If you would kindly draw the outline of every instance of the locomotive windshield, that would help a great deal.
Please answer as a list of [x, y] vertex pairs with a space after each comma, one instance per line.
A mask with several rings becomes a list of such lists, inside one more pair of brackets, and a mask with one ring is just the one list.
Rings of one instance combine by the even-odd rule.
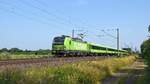
[[59, 45], [64, 44], [64, 41], [65, 37], [55, 37], [53, 41], [53, 44], [61, 44]]

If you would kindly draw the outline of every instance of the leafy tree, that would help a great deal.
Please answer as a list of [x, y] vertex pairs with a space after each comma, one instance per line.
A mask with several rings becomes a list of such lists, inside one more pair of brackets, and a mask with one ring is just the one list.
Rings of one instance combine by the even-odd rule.
[[10, 51], [6, 48], [2, 48], [1, 51], [3, 52], [7, 52]]
[[145, 41], [144, 41], [142, 45], [141, 46], [141, 52], [142, 56], [145, 60], [145, 61], [148, 66], [146, 69], [146, 74], [145, 81], [146, 83], [144, 84], [149, 84], [150, 82], [150, 39], [149, 39]]
[[[141, 51], [142, 57], [144, 57], [147, 62], [150, 62], [150, 39], [149, 39], [145, 41], [144, 41], [142, 45], [141, 46]], [[149, 63], [149, 65], [150, 65], [150, 64]]]
[[9, 51], [12, 53], [21, 52], [23, 50], [16, 48], [11, 48]]

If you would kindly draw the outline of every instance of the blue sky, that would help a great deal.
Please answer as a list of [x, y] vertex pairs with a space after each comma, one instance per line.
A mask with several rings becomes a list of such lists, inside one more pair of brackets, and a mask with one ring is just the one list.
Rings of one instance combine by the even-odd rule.
[[[114, 47], [116, 46], [116, 40], [110, 37], [100, 30], [104, 30], [110, 34], [116, 36], [116, 31], [108, 31], [108, 30], [119, 28], [120, 30], [120, 38], [121, 44], [120, 42], [121, 47], [136, 47], [139, 49], [140, 45], [143, 41], [143, 40], [147, 39], [148, 34], [147, 32], [147, 28], [150, 23], [150, 10], [149, 12], [150, 4], [150, 0], [0, 0], [0, 48], [5, 48], [3, 47], [10, 48], [15, 47], [23, 49], [29, 49], [33, 50], [40, 49], [51, 49], [51, 45], [53, 37], [58, 36], [63, 34], [67, 35], [71, 35], [72, 28], [73, 29], [79, 30], [83, 29], [82, 33], [86, 31], [86, 36], [84, 40], [95, 43], [102, 44]], [[101, 35], [103, 37], [97, 37], [97, 35]], [[76, 34], [81, 32], [79, 32], [76, 31]]]

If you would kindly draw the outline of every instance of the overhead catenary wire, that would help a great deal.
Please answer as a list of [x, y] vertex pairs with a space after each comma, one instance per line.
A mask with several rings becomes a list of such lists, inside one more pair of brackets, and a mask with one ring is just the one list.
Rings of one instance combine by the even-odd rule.
[[51, 25], [49, 23], [45, 22], [42, 21], [35, 18], [31, 17], [18, 13], [14, 11], [13, 12], [14, 8], [11, 9], [3, 8], [0, 10], [3, 11], [10, 13], [14, 15], [23, 17], [32, 21], [36, 21], [36, 22], [48, 25]]
[[108, 33], [104, 30], [100, 30], [103, 32], [107, 35], [115, 39], [116, 39], [118, 38]]
[[[65, 16], [65, 20], [64, 18], [58, 18], [65, 21], [69, 23], [74, 27], [79, 28], [76, 24], [72, 23], [71, 18], [67, 16], [63, 15]], [[33, 1], [43, 6], [43, 7], [47, 6], [48, 8], [48, 4], [43, 2], [44, 1], [38, 0], [30, 0]], [[62, 11], [55, 9], [53, 10], [57, 11], [55, 13], [57, 12], [58, 13], [62, 15]], [[86, 24], [88, 23], [86, 23], [81, 20], [80, 21], [81, 23], [85, 25]], [[90, 27], [86, 25], [85, 27], [82, 26], [81, 28], [83, 29], [88, 27]], [[84, 20], [85, 20], [85, 19], [84, 18]]]
[[[58, 17], [56, 18], [58, 18], [65, 21], [69, 23], [71, 23], [70, 17], [65, 15], [63, 15], [64, 18], [56, 16]], [[48, 4], [43, 2], [44, 1], [37, 0], [33, 0], [34, 1], [41, 5], [42, 5], [45, 9], [47, 5], [48, 8]], [[56, 12], [60, 14], [61, 16], [63, 13], [63, 12], [55, 8], [53, 8], [55, 11], [55, 16], [56, 14], [57, 16]], [[48, 10], [47, 9], [47, 11], [48, 11]], [[54, 13], [53, 12], [53, 14], [54, 14]], [[32, 0], [31, 0], [31, 1], [32, 1]]]
[[[25, 18], [32, 21], [35, 21], [39, 23], [46, 24], [46, 25], [50, 25], [51, 26], [55, 24], [49, 22], [53, 22], [51, 19], [48, 19], [47, 17], [44, 16], [42, 16], [42, 20], [39, 17], [38, 18], [35, 16], [37, 14], [32, 12], [32, 11], [30, 12], [30, 16], [27, 15], [23, 13], [24, 12], [22, 8], [20, 8], [15, 5], [9, 3], [3, 2], [2, 1], [0, 3], [3, 8], [2, 8], [2, 11], [8, 12], [13, 14], [17, 16], [17, 15]], [[55, 26], [58, 26], [58, 24], [61, 24], [61, 23], [57, 22]], [[16, 9], [19, 9], [20, 12], [18, 12], [18, 10], [16, 11]], [[62, 22], [63, 26], [65, 25]], [[4, 6], [7, 6], [7, 7], [4, 7]], [[62, 25], [61, 25], [61, 28], [62, 28]], [[34, 15], [33, 17], [32, 15]], [[47, 20], [45, 21], [45, 20]], [[4, 9], [4, 10], [3, 9]], [[22, 13], [21, 12], [22, 12]], [[44, 21], [43, 20], [44, 20]], [[66, 26], [66, 25], [65, 26]]]
[[[13, 14], [18, 15], [31, 20], [34, 21], [32, 20], [46, 24], [50, 25], [49, 24], [48, 22], [40, 21], [38, 17], [38, 19], [36, 18], [30, 17], [32, 16], [27, 16], [23, 14], [18, 14], [14, 9], [13, 12]], [[37, 10], [37, 7], [35, 6], [32, 6], [34, 9], [36, 7]], [[12, 10], [9, 10], [9, 12], [12, 11]], [[30, 4], [31, 7], [31, 4], [30, 3], [28, 5]], [[19, 7], [15, 6], [16, 7], [18, 8]], [[25, 3], [24, 5], [26, 5]], [[32, 13], [31, 11], [30, 13]], [[8, 4], [7, 3], [7, 5], [8, 5]], [[10, 5], [10, 4], [9, 3], [9, 5]], [[21, 8], [19, 8], [19, 9], [20, 9]], [[6, 10], [5, 9], [5, 11], [6, 11]], [[40, 9], [40, 11], [41, 11], [41, 10]], [[7, 10], [7, 12], [8, 12], [8, 11]], [[11, 13], [12, 13], [12, 12], [11, 12]]]
[[[21, 3], [36, 9], [42, 12], [43, 13], [47, 14], [47, 15], [54, 16], [56, 19], [60, 20], [60, 22], [58, 22], [58, 24], [60, 23], [60, 24], [71, 24], [69, 23], [70, 22], [46, 10], [47, 10], [32, 4], [26, 1], [21, 1], [21, 2], [25, 2], [25, 3]], [[34, 20], [34, 21], [40, 22], [40, 23], [48, 24], [48, 25], [51, 25], [51, 24], [49, 24], [49, 22], [45, 22], [45, 21], [40, 20], [36, 18], [34, 18], [30, 16], [26, 16], [26, 15], [20, 13], [18, 13], [15, 11], [15, 8], [14, 9], [4, 9], [4, 11], [10, 12], [16, 15], [18, 15], [26, 18], [29, 19], [33, 21]], [[108, 34], [107, 32], [103, 31], [105, 34], [107, 34], [108, 36], [113, 37], [115, 39], [117, 38], [111, 35], [111, 34]], [[50, 18], [47, 18], [44, 16], [45, 19], [47, 19], [47, 20], [51, 21], [51, 19]], [[27, 2], [27, 3], [26, 2]], [[43, 4], [44, 5], [44, 4]]]
[[[62, 11], [55, 8], [52, 9], [55, 10], [55, 14], [56, 18], [61, 20], [72, 26], [73, 28], [77, 28], [77, 24], [73, 23], [71, 19], [71, 16], [63, 15], [63, 18], [59, 16], [59, 18], [56, 13], [60, 13], [58, 14], [61, 15], [64, 13]], [[40, 0], [30, 0], [33, 1], [41, 5], [45, 8], [45, 10], [54, 15], [54, 13], [50, 12], [48, 11], [50, 10], [46, 10], [46, 7], [48, 7], [48, 4]]]
[[[70, 17], [70, 16], [63, 15], [64, 18], [59, 18], [69, 23], [74, 27], [79, 28], [78, 24], [77, 26], [77, 24], [73, 23]], [[33, 1], [37, 2], [37, 3], [42, 5], [43, 7], [47, 6], [48, 8], [48, 4], [40, 0], [30, 0]], [[59, 13], [61, 15], [64, 13], [60, 10], [56, 9], [54, 9], [55, 11], [55, 13]], [[81, 20], [79, 22], [83, 24], [81, 25], [85, 24], [83, 25], [88, 24], [86, 23]], [[83, 28], [81, 29], [86, 28], [82, 26], [81, 26], [80, 28]], [[87, 27], [89, 26], [85, 26]], [[85, 19], [84, 18], [84, 20], [85, 20]]]
[[56, 17], [54, 18], [59, 20], [59, 23], [66, 24], [70, 25], [71, 24], [62, 19], [58, 16], [50, 12], [43, 8], [32, 4], [26, 1], [22, 0], [17, 0], [19, 1], [23, 4], [24, 4], [31, 7], [36, 9], [44, 13], [53, 17]]

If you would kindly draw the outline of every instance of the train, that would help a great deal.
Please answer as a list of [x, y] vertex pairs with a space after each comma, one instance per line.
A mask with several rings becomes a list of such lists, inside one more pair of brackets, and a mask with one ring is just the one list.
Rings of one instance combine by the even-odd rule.
[[124, 50], [120, 50], [110, 47], [98, 44], [92, 43], [85, 41], [81, 40], [83, 39], [77, 38], [73, 38], [69, 36], [63, 35], [61, 36], [54, 37], [52, 44], [52, 54], [58, 56], [115, 56], [128, 55], [128, 51]]

